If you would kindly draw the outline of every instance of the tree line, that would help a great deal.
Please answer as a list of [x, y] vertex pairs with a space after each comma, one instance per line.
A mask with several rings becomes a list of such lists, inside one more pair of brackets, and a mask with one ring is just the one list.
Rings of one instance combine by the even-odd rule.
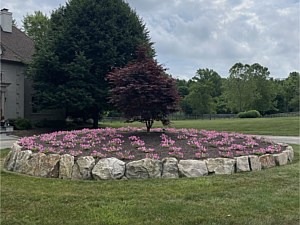
[[222, 114], [231, 113], [237, 113], [252, 110], [258, 110], [262, 115], [269, 114], [287, 112], [295, 112], [299, 111], [299, 72], [291, 72], [286, 79], [275, 79], [271, 77], [268, 69], [257, 63], [250, 65], [249, 64], [235, 63], [229, 70], [229, 77], [223, 78], [215, 71], [211, 69], [201, 69], [197, 70], [196, 74], [192, 79], [188, 80], [177, 79], [177, 87], [181, 97], [180, 102], [181, 110], [186, 114], [211, 114], [218, 113]]
[[187, 114], [226, 113], [235, 113], [255, 109], [263, 114], [279, 112], [299, 111], [299, 72], [292, 72], [286, 80], [279, 80], [270, 78], [268, 69], [258, 64], [249, 65], [237, 63], [229, 71], [229, 78], [223, 78], [216, 72], [211, 69], [199, 69], [194, 77], [188, 81], [177, 79], [176, 83], [170, 75], [166, 74], [165, 69], [154, 60], [155, 52], [149, 33], [144, 23], [135, 11], [131, 9], [128, 3], [122, 0], [70, 0], [66, 5], [54, 10], [49, 17], [38, 11], [31, 15], [25, 15], [23, 22], [23, 30], [35, 41], [36, 51], [28, 70], [28, 75], [32, 78], [35, 90], [34, 97], [35, 108], [66, 108], [66, 117], [80, 118], [84, 119], [93, 118], [93, 127], [98, 127], [98, 119], [107, 112], [119, 111], [132, 120], [144, 121], [150, 128], [154, 120], [159, 120], [167, 124], [167, 115], [179, 109]]

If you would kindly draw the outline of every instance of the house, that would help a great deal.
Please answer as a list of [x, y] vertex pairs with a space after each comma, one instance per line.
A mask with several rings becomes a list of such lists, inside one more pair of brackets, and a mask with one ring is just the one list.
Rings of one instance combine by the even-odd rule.
[[33, 112], [32, 101], [34, 91], [32, 87], [32, 81], [26, 75], [26, 69], [28, 64], [31, 60], [35, 50], [34, 43], [32, 39], [19, 29], [13, 26], [12, 21], [12, 13], [6, 9], [2, 9], [0, 13], [1, 36], [0, 37], [1, 41], [0, 45], [1, 65], [0, 63], [1, 78], [0, 83], [1, 81], [1, 118], [9, 119], [24, 118], [35, 120], [49, 119], [48, 120], [64, 119], [64, 114], [62, 110], [44, 110], [41, 112]]

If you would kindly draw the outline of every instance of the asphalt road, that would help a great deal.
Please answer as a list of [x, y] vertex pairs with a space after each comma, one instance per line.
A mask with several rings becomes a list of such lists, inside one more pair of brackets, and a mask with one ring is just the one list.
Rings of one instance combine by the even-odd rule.
[[[275, 142], [280, 143], [296, 144], [300, 145], [300, 137], [284, 136], [273, 136], [257, 135], [255, 136], [262, 137], [263, 137], [271, 140]], [[13, 144], [13, 143], [17, 141], [19, 137], [11, 135], [1, 134], [0, 135], [0, 149], [10, 148]]]
[[13, 143], [17, 141], [19, 137], [11, 135], [7, 135], [3, 133], [1, 133], [0, 136], [0, 149], [10, 148], [13, 144]]
[[295, 144], [299, 145], [300, 143], [300, 137], [293, 136], [295, 137], [289, 136], [268, 136], [262, 135], [264, 136], [260, 136], [256, 135], [259, 137], [263, 137], [271, 140], [278, 143], [282, 143]]

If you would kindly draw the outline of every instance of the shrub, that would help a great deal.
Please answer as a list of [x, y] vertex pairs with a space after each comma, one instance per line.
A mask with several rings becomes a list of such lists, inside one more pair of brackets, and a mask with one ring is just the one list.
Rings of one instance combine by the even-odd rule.
[[238, 113], [238, 117], [241, 118], [256, 118], [261, 117], [261, 114], [256, 110], [249, 110], [251, 111], [242, 112]]
[[35, 127], [40, 128], [62, 128], [66, 127], [66, 122], [63, 120], [50, 120], [45, 119], [37, 121], [34, 124]]
[[18, 118], [14, 120], [13, 119], [13, 124], [12, 124], [16, 130], [27, 130], [32, 128], [32, 124], [30, 120], [28, 119], [22, 118]]

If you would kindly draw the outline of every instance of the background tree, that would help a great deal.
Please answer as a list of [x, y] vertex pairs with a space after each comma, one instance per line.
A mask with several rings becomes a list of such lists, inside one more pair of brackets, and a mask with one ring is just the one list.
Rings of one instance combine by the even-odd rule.
[[185, 100], [190, 104], [194, 114], [216, 113], [216, 101], [217, 97], [221, 95], [222, 91], [222, 82], [221, 78], [218, 73], [210, 69], [199, 69], [196, 74], [191, 80], [190, 84], [189, 93]]
[[251, 109], [255, 109], [259, 111], [262, 115], [269, 111], [275, 110], [275, 104], [276, 104], [274, 100], [276, 95], [275, 92], [275, 88], [273, 85], [272, 81], [270, 81], [269, 77], [270, 71], [269, 73], [268, 68], [264, 67], [257, 63], [250, 65], [249, 72], [249, 81], [248, 79], [249, 86], [253, 88], [253, 96], [252, 101], [249, 107], [249, 111]]
[[195, 83], [191, 85], [189, 94], [186, 98], [187, 101], [191, 107], [193, 111], [193, 114], [202, 114], [200, 115], [206, 114], [210, 114], [214, 112], [215, 112], [215, 105], [213, 99], [211, 95], [211, 91], [209, 86], [201, 83]]
[[241, 63], [237, 63], [232, 67], [230, 68], [229, 72], [230, 74], [228, 78], [226, 83], [225, 94], [228, 104], [228, 105], [232, 112], [241, 112], [247, 110], [249, 107], [248, 101], [251, 99], [251, 94], [252, 94], [250, 90], [253, 89], [250, 85], [249, 87], [248, 78], [248, 73], [250, 65], [246, 64], [245, 65]]
[[270, 81], [272, 84], [274, 92], [274, 104], [276, 105], [276, 109], [268, 111], [267, 113], [270, 114], [279, 112], [280, 113], [286, 112], [288, 111], [287, 109], [286, 98], [284, 88], [284, 80], [278, 79], [276, 79], [270, 78]]
[[178, 110], [178, 103], [179, 97], [176, 86], [175, 80], [167, 75], [164, 68], [155, 61], [148, 53], [149, 52], [147, 47], [140, 47], [137, 52], [137, 60], [128, 64], [124, 67], [115, 69], [108, 75], [108, 79], [113, 87], [111, 90], [111, 101], [119, 111], [123, 112], [124, 116], [130, 121], [137, 121], [144, 122], [147, 128], [147, 132], [149, 132], [155, 120], [160, 121], [165, 125], [168, 121], [167, 116], [172, 113]]
[[237, 63], [229, 70], [230, 74], [227, 80], [225, 87], [225, 94], [228, 104], [228, 105], [232, 112], [240, 112], [254, 109], [259, 111], [260, 113], [264, 114], [269, 111], [275, 110], [275, 90], [272, 83], [269, 78], [269, 73], [268, 68], [264, 67], [257, 63], [251, 65], [239, 63]]
[[192, 114], [192, 110], [193, 111], [189, 103], [187, 102], [186, 97], [189, 93], [189, 82], [183, 79], [176, 79], [177, 89], [180, 97], [179, 101], [180, 111], [185, 113], [187, 115]]
[[46, 14], [44, 14], [40, 11], [35, 11], [34, 14], [27, 14], [23, 19], [23, 28], [26, 34], [34, 40], [36, 44], [37, 45], [42, 44], [40, 43], [44, 40], [49, 28], [49, 25], [50, 21]]
[[299, 111], [299, 94], [300, 96], [299, 89], [300, 76], [299, 72], [291, 72], [288, 77], [284, 82], [284, 87], [286, 102], [288, 111]]
[[125, 65], [130, 61], [135, 59], [135, 51], [138, 45], [143, 44], [147, 46], [151, 49], [150, 54], [154, 55], [154, 51], [151, 47], [150, 38], [144, 24], [126, 2], [122, 0], [70, 0], [67, 4], [54, 11], [51, 15], [49, 26], [46, 36], [34, 57], [29, 72], [33, 79], [35, 91], [35, 99], [41, 108], [65, 108], [67, 112], [67, 116], [77, 116], [93, 118], [93, 127], [97, 127], [100, 114], [109, 108], [108, 100], [108, 83], [105, 76], [115, 67], [121, 67]]
[[207, 69], [198, 69], [196, 74], [197, 75], [192, 78], [192, 81], [204, 84], [210, 87], [210, 93], [213, 98], [216, 97], [220, 96], [222, 92], [222, 80], [219, 74], [215, 71], [211, 69], [205, 68]]

